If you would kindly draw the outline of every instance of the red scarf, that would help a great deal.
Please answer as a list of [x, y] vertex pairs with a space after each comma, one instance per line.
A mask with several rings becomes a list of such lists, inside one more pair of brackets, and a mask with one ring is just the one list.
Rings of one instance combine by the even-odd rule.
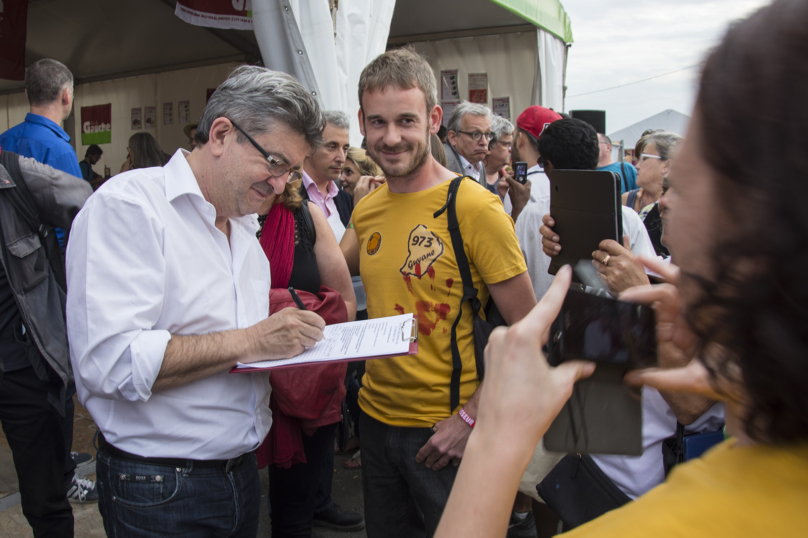
[[271, 287], [284, 289], [288, 287], [293, 267], [295, 244], [295, 225], [293, 213], [282, 202], [273, 205], [265, 221], [259, 241], [270, 263], [271, 279]]
[[[282, 203], [273, 205], [265, 221], [259, 241], [270, 263], [271, 281], [271, 288], [287, 289], [293, 268], [295, 225], [293, 212]], [[278, 407], [272, 395], [269, 406], [273, 415], [273, 422], [271, 431], [256, 452], [259, 469], [269, 464], [274, 464], [282, 468], [288, 468], [293, 464], [306, 462], [298, 419], [283, 414]]]

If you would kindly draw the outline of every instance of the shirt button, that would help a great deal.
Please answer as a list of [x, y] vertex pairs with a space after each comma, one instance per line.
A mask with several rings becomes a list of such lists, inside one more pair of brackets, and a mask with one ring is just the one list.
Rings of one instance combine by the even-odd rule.
[[120, 474], [119, 477], [121, 481], [125, 480], [125, 478], [126, 478], [124, 474]]
[[157, 475], [155, 478], [155, 481], [158, 482], [162, 482], [163, 478], [161, 475]]
[[183, 470], [180, 468], [176, 468], [176, 472], [180, 472]]

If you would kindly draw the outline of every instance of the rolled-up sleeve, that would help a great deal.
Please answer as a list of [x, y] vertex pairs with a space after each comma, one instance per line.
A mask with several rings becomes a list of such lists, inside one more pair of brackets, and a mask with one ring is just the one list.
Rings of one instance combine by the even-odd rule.
[[160, 370], [166, 347], [171, 336], [168, 331], [155, 329], [163, 308], [166, 266], [163, 248], [164, 226], [150, 207], [115, 193], [100, 191], [92, 196], [75, 220], [67, 252], [68, 293], [67, 298], [67, 325], [73, 370], [80, 389], [100, 398], [147, 401], [151, 396], [151, 389]]

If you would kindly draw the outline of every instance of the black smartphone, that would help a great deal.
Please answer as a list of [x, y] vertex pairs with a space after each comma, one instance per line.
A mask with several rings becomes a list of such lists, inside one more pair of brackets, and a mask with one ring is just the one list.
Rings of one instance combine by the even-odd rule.
[[569, 289], [558, 317], [551, 326], [550, 334], [548, 362], [554, 366], [569, 360], [580, 359], [624, 366], [629, 369], [652, 367], [657, 365], [656, 324], [653, 310], [648, 306], [629, 303], [581, 291]]
[[525, 162], [519, 161], [514, 163], [514, 168], [513, 166], [514, 174], [514, 179], [518, 182], [524, 185], [527, 180], [527, 176], [528, 164]]

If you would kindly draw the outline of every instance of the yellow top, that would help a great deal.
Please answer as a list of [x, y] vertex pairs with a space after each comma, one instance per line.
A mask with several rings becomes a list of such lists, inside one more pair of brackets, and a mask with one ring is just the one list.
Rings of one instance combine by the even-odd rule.
[[[360, 271], [367, 296], [368, 312], [370, 319], [407, 313], [417, 313], [419, 328], [419, 350], [418, 355], [368, 361], [359, 400], [362, 410], [375, 419], [390, 425], [409, 427], [429, 427], [451, 415], [450, 405], [451, 329], [458, 312], [463, 288], [447, 226], [446, 211], [436, 219], [433, 214], [445, 206], [450, 180], [424, 191], [403, 194], [390, 192], [387, 185], [383, 185], [361, 200], [352, 216], [360, 249]], [[457, 213], [473, 280], [483, 306], [488, 302], [489, 292], [484, 283], [499, 283], [525, 272], [526, 266], [515, 235], [513, 222], [503, 210], [500, 199], [477, 183], [464, 179], [457, 194]], [[468, 302], [463, 307], [463, 315], [457, 329], [458, 346], [463, 366], [460, 385], [460, 405], [470, 398], [478, 386], [473, 345], [471, 308]]]
[[590, 537], [606, 538], [655, 537], [681, 537], [686, 538], [711, 537], [802, 537], [808, 535], [808, 445], [781, 447], [764, 446], [736, 447], [734, 440], [729, 440], [711, 450], [704, 457], [676, 467], [665, 483], [657, 487], [638, 500], [563, 535], [567, 538]]

